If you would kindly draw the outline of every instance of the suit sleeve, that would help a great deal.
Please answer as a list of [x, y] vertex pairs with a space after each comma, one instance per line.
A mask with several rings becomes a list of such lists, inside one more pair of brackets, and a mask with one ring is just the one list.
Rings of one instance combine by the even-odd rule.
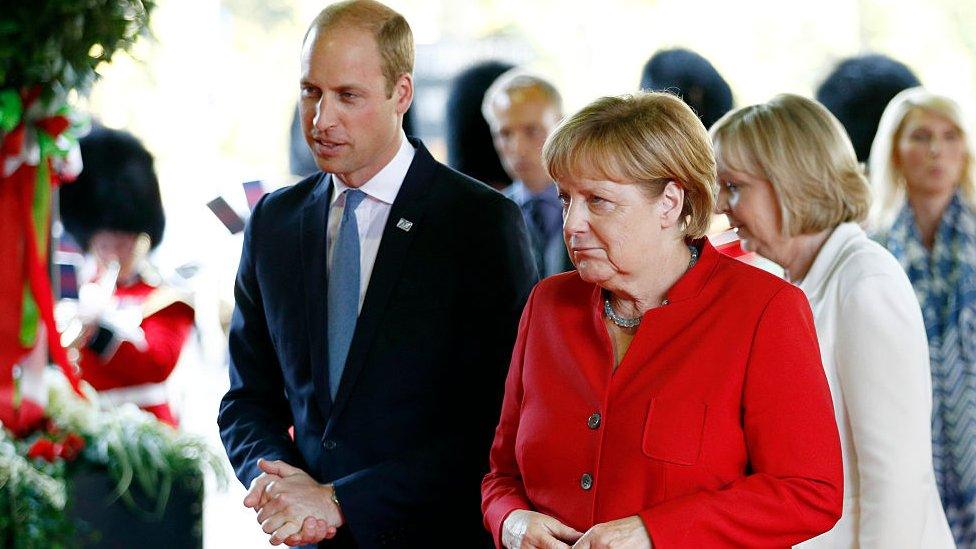
[[454, 345], [455, 368], [464, 374], [457, 377], [454, 387], [456, 405], [444, 415], [440, 437], [421, 449], [336, 480], [334, 486], [348, 524], [358, 540], [396, 528], [403, 514], [401, 509], [447, 501], [479, 503], [478, 487], [488, 468], [488, 455], [501, 404], [503, 389], [520, 315], [537, 276], [528, 237], [521, 214], [514, 203], [493, 192], [471, 221], [473, 240], [465, 242], [466, 257], [459, 258], [464, 291], [461, 301], [465, 314]]
[[923, 545], [926, 511], [930, 502], [932, 485], [931, 430], [931, 389], [928, 347], [918, 302], [905, 281], [904, 286], [891, 276], [877, 275], [858, 279], [841, 299], [834, 351], [844, 404], [848, 413], [858, 471], [860, 504], [858, 543], [863, 548], [906, 546], [917, 547]]
[[839, 439], [829, 390], [821, 362], [812, 316], [805, 297], [799, 289], [791, 286], [779, 290], [767, 305], [756, 327], [745, 378], [742, 399], [743, 428], [752, 473], [720, 490], [706, 490], [668, 501], [639, 513], [655, 548], [688, 547], [727, 547], [776, 548], [787, 547], [829, 530], [841, 516], [843, 495], [843, 476]]
[[501, 532], [504, 521], [512, 511], [520, 509], [532, 509], [533, 507], [526, 493], [515, 454], [515, 444], [519, 427], [523, 392], [522, 379], [522, 370], [528, 325], [531, 320], [532, 300], [531, 296], [520, 321], [515, 347], [505, 385], [505, 390], [500, 420], [496, 429], [489, 460], [490, 469], [482, 483], [482, 509], [484, 516], [484, 524], [492, 534], [496, 547], [501, 547]]
[[279, 459], [298, 467], [304, 467], [302, 459], [288, 432], [293, 421], [285, 396], [281, 370], [265, 320], [260, 286], [256, 273], [256, 264], [260, 234], [260, 213], [265, 200], [256, 206], [246, 229], [240, 263], [235, 285], [235, 307], [229, 333], [229, 366], [230, 388], [221, 401], [218, 419], [221, 437], [228, 456], [240, 481], [247, 487], [261, 473], [257, 466], [258, 458]]

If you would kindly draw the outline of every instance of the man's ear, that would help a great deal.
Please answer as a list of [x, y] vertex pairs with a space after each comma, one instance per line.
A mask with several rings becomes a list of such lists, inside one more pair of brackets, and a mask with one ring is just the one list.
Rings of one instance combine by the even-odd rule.
[[408, 73], [404, 73], [398, 77], [393, 89], [393, 95], [396, 100], [396, 110], [399, 115], [405, 114], [412, 102], [414, 90], [412, 76]]
[[683, 207], [685, 196], [685, 189], [680, 183], [672, 180], [667, 182], [664, 189], [658, 199], [658, 210], [660, 217], [662, 228], [670, 228], [678, 225], [682, 222], [682, 218], [681, 214]]

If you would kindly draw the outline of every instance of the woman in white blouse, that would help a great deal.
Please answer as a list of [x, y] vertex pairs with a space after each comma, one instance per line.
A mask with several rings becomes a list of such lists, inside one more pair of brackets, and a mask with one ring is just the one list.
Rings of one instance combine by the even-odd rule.
[[719, 210], [727, 215], [745, 247], [783, 266], [788, 279], [805, 291], [814, 314], [824, 366], [831, 389], [844, 457], [845, 499], [843, 516], [832, 530], [801, 545], [805, 548], [934, 548], [955, 547], [935, 485], [931, 453], [930, 427], [932, 400], [928, 346], [921, 312], [908, 278], [896, 260], [882, 247], [868, 238], [858, 224], [866, 217], [869, 205], [869, 187], [842, 126], [820, 103], [794, 95], [780, 95], [767, 103], [743, 108], [725, 116], [711, 128], [720, 181]]

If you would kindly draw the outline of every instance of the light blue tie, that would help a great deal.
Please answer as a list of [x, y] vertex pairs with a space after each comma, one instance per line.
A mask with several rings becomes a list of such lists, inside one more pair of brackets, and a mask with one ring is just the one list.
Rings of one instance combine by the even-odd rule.
[[358, 189], [347, 189], [345, 193], [345, 204], [340, 225], [333, 250], [332, 264], [328, 280], [327, 310], [328, 316], [329, 388], [331, 397], [335, 400], [357, 321], [360, 290], [360, 246], [358, 226], [355, 211], [366, 195]]

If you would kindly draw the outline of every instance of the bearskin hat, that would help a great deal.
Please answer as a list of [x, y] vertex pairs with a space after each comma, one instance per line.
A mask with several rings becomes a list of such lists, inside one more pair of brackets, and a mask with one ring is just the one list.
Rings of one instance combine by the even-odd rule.
[[707, 129], [732, 108], [733, 103], [731, 87], [709, 61], [697, 53], [681, 48], [657, 51], [645, 64], [642, 73], [640, 88], [647, 91], [670, 91], [681, 97], [698, 115]]
[[447, 101], [446, 112], [446, 135], [448, 163], [451, 167], [473, 178], [489, 184], [504, 186], [510, 184], [511, 180], [505, 171], [494, 147], [491, 131], [483, 116], [481, 108], [485, 93], [490, 86], [501, 75], [515, 66], [501, 61], [484, 61], [471, 66], [460, 73], [453, 80]]
[[919, 79], [906, 65], [887, 56], [878, 53], [846, 58], [840, 62], [816, 90], [816, 97], [844, 126], [851, 140], [859, 161], [866, 162], [883, 112], [893, 97], [903, 90], [920, 85]]
[[88, 249], [91, 236], [97, 231], [106, 230], [134, 233], [147, 233], [153, 248], [161, 241], [165, 224], [158, 181], [154, 169], [153, 157], [136, 138], [127, 132], [101, 127], [97, 127], [79, 141], [83, 168], [76, 181], [62, 186], [60, 190], [60, 214], [66, 230], [84, 249]]

